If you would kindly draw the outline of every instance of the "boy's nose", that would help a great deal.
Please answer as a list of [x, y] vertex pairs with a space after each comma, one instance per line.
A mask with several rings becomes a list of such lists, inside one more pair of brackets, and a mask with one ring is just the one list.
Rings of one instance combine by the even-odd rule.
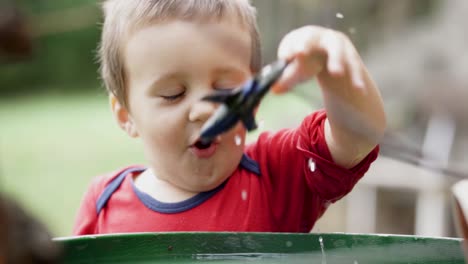
[[189, 120], [192, 122], [204, 122], [209, 119], [216, 109], [216, 105], [213, 103], [205, 101], [199, 101], [195, 102], [192, 106], [189, 113]]

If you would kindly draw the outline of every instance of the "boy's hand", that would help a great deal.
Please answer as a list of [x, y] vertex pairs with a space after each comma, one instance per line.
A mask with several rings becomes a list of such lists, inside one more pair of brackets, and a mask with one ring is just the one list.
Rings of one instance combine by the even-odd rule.
[[379, 142], [384, 132], [386, 124], [385, 115], [379, 91], [367, 71], [358, 53], [347, 36], [342, 33], [333, 30], [315, 26], [306, 26], [295, 30], [286, 35], [281, 42], [278, 51], [278, 58], [290, 61], [282, 76], [272, 88], [273, 92], [279, 93], [286, 92], [300, 82], [316, 77], [320, 85], [327, 114], [327, 118], [324, 129], [325, 138], [334, 162], [344, 167], [350, 168], [359, 163]]
[[283, 39], [279, 45], [278, 54], [279, 59], [285, 59], [291, 62], [281, 77], [272, 88], [273, 92], [280, 93], [285, 92], [292, 88], [297, 84], [307, 80], [315, 76], [323, 88], [334, 86], [330, 81], [338, 79], [347, 83], [356, 88], [364, 88], [363, 66], [362, 62], [355, 48], [347, 36], [342, 33], [333, 30], [315, 26], [306, 26], [289, 32]]

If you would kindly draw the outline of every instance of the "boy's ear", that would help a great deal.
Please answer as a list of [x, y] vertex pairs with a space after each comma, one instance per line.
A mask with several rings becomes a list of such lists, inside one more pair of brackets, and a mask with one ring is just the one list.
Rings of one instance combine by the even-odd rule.
[[138, 132], [135, 126], [131, 116], [127, 109], [120, 103], [114, 95], [110, 95], [109, 98], [110, 105], [114, 116], [117, 121], [119, 126], [131, 137], [139, 137]]

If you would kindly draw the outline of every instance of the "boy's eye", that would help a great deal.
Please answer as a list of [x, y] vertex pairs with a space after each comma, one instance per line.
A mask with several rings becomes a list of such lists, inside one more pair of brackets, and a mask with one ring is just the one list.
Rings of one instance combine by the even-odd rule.
[[232, 90], [240, 86], [238, 85], [223, 85], [221, 86], [222, 85], [213, 87], [213, 89], [218, 91], [222, 90], [220, 91], [225, 90]]
[[159, 96], [161, 97], [165, 100], [170, 101], [174, 101], [181, 97], [185, 94], [185, 91], [179, 93], [178, 94], [172, 95], [163, 95]]
[[234, 80], [229, 80], [231, 81], [223, 81], [217, 82], [213, 84], [213, 89], [218, 90], [231, 90], [235, 89], [239, 87], [243, 84], [243, 82]]
[[231, 90], [234, 88], [232, 87], [214, 87], [214, 90], [218, 91]]

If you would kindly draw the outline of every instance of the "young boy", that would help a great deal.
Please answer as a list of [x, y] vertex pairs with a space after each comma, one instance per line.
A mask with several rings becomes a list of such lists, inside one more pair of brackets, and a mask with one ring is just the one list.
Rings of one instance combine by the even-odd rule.
[[142, 138], [148, 167], [131, 166], [95, 179], [86, 193], [73, 231], [75, 235], [106, 233], [174, 231], [230, 231], [309, 232], [328, 206], [348, 193], [368, 169], [378, 152], [377, 144], [385, 128], [385, 119], [380, 95], [351, 42], [343, 34], [324, 28], [309, 26], [298, 29], [285, 36], [279, 47], [279, 58], [292, 61], [272, 90], [280, 93], [292, 89], [297, 82], [316, 77], [321, 87], [326, 109], [307, 116], [298, 128], [261, 134], [257, 142], [244, 147], [245, 130], [241, 123], [219, 137], [207, 147], [199, 143], [200, 129], [216, 109], [216, 105], [199, 99], [217, 90], [234, 88], [241, 85], [260, 69], [260, 50], [255, 20], [255, 11], [246, 0], [109, 0], [104, 3], [105, 17], [101, 47], [102, 76], [109, 92], [111, 108], [119, 125], [129, 136]]

